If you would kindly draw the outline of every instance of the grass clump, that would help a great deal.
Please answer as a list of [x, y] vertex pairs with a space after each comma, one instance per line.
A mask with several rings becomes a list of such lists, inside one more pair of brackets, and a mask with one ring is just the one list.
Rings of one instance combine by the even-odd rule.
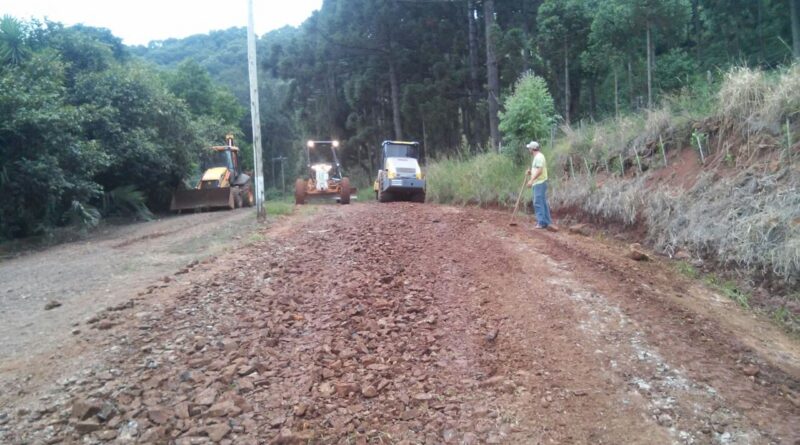
[[550, 201], [553, 208], [566, 208], [577, 209], [587, 214], [602, 220], [617, 222], [627, 226], [635, 224], [640, 216], [644, 194], [643, 179], [621, 181], [610, 179], [598, 185], [589, 177], [583, 176], [567, 183], [563, 183], [554, 188]]
[[700, 273], [694, 266], [689, 263], [685, 261], [679, 261], [675, 263], [676, 270], [681, 274], [688, 278], [693, 279], [697, 279], [700, 277]]
[[495, 205], [508, 206], [514, 204], [525, 174], [525, 166], [516, 165], [510, 157], [496, 153], [483, 153], [468, 159], [454, 158], [443, 158], [430, 163], [427, 169], [427, 199], [432, 202], [465, 205], [469, 204], [481, 206], [488, 206]]
[[780, 135], [787, 120], [795, 123], [800, 112], [800, 65], [796, 64], [777, 73], [768, 74], [758, 69], [744, 68], [736, 68], [727, 73], [721, 85], [717, 100], [718, 115], [725, 122], [741, 130], [744, 134], [749, 135], [758, 132], [766, 132], [776, 136]]
[[769, 88], [766, 77], [762, 71], [745, 67], [739, 67], [731, 70], [726, 74], [718, 94], [719, 115], [726, 121], [749, 123], [754, 121], [755, 116], [764, 104]]
[[707, 278], [707, 284], [744, 308], [750, 308], [749, 299], [750, 301], [750, 294], [738, 288], [735, 282], [721, 279], [713, 275], [709, 275]]
[[281, 198], [267, 201], [265, 201], [265, 205], [267, 216], [280, 216], [292, 214], [294, 210], [294, 204], [292, 199], [285, 197]]
[[358, 188], [357, 197], [356, 202], [367, 202], [376, 200], [375, 193], [373, 189], [373, 184], [369, 184]]

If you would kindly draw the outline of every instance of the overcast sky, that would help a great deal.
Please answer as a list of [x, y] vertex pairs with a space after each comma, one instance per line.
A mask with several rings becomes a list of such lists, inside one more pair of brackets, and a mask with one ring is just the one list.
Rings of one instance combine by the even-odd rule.
[[[81, 23], [91, 26], [107, 28], [129, 45], [146, 44], [152, 40], [162, 40], [173, 37], [178, 38], [236, 26], [247, 26], [247, 0], [216, 1], [210, 0], [0, 0], [0, 15], [9, 14], [21, 19], [44, 18], [70, 25]], [[313, 11], [321, 7], [322, 0], [253, 0], [255, 28], [259, 35], [286, 25], [297, 26], [310, 16]]]

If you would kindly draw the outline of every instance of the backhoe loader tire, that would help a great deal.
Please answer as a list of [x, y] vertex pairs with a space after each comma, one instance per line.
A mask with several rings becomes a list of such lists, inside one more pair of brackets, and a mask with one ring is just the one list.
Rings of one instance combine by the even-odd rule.
[[348, 177], [344, 177], [341, 181], [340, 186], [340, 204], [350, 204], [351, 194], [350, 182]]
[[253, 189], [251, 186], [248, 186], [245, 191], [244, 194], [244, 206], [247, 207], [253, 207], [255, 204], [255, 199]]
[[295, 205], [301, 205], [305, 204], [306, 192], [306, 182], [303, 178], [298, 178], [295, 183]]

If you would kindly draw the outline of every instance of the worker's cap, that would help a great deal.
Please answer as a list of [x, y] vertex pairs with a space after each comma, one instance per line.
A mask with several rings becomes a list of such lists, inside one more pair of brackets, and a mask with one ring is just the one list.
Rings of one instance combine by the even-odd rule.
[[526, 146], [528, 150], [539, 150], [540, 146], [538, 142], [534, 141], [530, 141]]

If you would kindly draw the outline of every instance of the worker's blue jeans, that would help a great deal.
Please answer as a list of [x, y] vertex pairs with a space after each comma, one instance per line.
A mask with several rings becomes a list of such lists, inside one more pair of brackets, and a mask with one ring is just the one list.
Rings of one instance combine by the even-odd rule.
[[548, 205], [546, 196], [547, 190], [547, 181], [537, 184], [532, 187], [533, 205], [537, 221], [538, 224], [543, 227], [547, 227], [552, 223], [549, 205]]

